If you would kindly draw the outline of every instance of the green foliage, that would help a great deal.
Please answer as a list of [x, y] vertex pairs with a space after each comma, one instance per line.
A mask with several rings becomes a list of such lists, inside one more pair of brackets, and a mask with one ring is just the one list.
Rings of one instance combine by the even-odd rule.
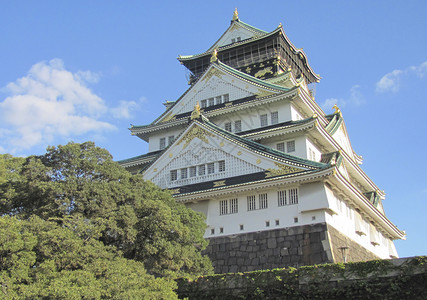
[[0, 220], [0, 283], [2, 288], [0, 292], [1, 298], [12, 299], [36, 299], [40, 298], [59, 299], [130, 299], [157, 298], [172, 299], [177, 297], [173, 292], [175, 285], [171, 280], [154, 277], [146, 273], [142, 263], [120, 257], [113, 248], [105, 246], [95, 239], [83, 240], [72, 230], [41, 219], [37, 217], [32, 217], [27, 220], [20, 220], [15, 217], [2, 216]]
[[[153, 293], [157, 290], [164, 294], [166, 289], [173, 295], [171, 282], [154, 279], [151, 275], [172, 278], [185, 275], [190, 276], [212, 273], [212, 267], [209, 259], [200, 253], [208, 245], [203, 236], [205, 225], [203, 215], [188, 209], [183, 205], [176, 203], [170, 194], [161, 190], [150, 182], [144, 181], [140, 175], [132, 175], [115, 162], [107, 151], [89, 142], [83, 144], [71, 143], [64, 146], [50, 147], [45, 155], [16, 158], [9, 155], [0, 155], [0, 213], [4, 227], [2, 236], [9, 237], [0, 244], [8, 248], [0, 253], [2, 261], [0, 279], [3, 289], [7, 289], [9, 294], [51, 298], [76, 299], [83, 295], [88, 298], [138, 298], [145, 293]], [[140, 291], [134, 290], [135, 285], [140, 285]]]

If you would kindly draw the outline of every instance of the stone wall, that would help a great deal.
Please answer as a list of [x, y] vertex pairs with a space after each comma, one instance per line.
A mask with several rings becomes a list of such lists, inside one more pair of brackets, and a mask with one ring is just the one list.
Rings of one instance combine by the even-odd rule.
[[289, 266], [298, 266], [324, 263], [333, 261], [327, 234], [327, 225], [323, 223], [279, 229], [248, 233], [231, 236], [217, 237], [209, 239], [209, 245], [205, 252], [211, 259], [216, 273], [242, 272], [255, 270], [275, 268]]
[[325, 223], [316, 224], [277, 229], [266, 231], [262, 231], [229, 236], [210, 238], [209, 245], [205, 251], [210, 258], [214, 267], [215, 273], [226, 273], [243, 272], [256, 270], [277, 268], [290, 266], [295, 267], [306, 265], [337, 262], [343, 262], [343, 257], [340, 248], [345, 245], [349, 247], [347, 261], [362, 261], [378, 259], [378, 257], [342, 234], [336, 229]]

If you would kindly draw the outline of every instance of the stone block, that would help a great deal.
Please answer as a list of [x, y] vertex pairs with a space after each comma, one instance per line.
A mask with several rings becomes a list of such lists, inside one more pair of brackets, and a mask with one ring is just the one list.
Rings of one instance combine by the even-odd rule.
[[260, 259], [257, 257], [253, 259], [252, 260], [251, 262], [253, 266], [258, 266], [260, 262]]
[[269, 238], [267, 242], [267, 248], [272, 249], [272, 248], [276, 248], [277, 246], [277, 242], [275, 238]]

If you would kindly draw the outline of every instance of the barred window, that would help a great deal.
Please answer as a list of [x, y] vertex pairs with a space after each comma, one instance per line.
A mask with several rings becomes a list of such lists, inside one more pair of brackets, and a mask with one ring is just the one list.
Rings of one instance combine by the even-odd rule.
[[169, 136], [168, 139], [168, 145], [171, 145], [172, 144], [174, 140], [174, 136], [172, 135], [173, 136]]
[[224, 102], [229, 102], [229, 94], [224, 94], [223, 97], [223, 102], [226, 103]]
[[221, 200], [220, 203], [220, 215], [223, 215], [228, 214], [228, 200]]
[[225, 170], [225, 160], [221, 160], [223, 161], [219, 161], [219, 172], [224, 172]]
[[241, 120], [236, 120], [234, 123], [235, 128], [235, 132], [241, 132], [242, 128], [241, 124]]
[[292, 188], [294, 189], [289, 189], [289, 204], [298, 204], [298, 189], [296, 188]]
[[278, 191], [278, 206], [283, 206], [287, 205], [287, 195], [286, 190], [281, 190], [283, 191]]
[[226, 131], [232, 132], [230, 131], [232, 131], [231, 122], [226, 122], [224, 126]]
[[215, 105], [214, 98], [209, 98], [208, 101], [208, 106], [214, 106]]
[[217, 96], [215, 99], [215, 104], [217, 105], [222, 103], [222, 97], [221, 96]]
[[215, 172], [215, 164], [213, 163], [208, 163], [207, 166], [207, 170], [208, 174], [211, 174]]
[[268, 202], [267, 195], [265, 192], [264, 194], [260, 194], [259, 197], [259, 209], [266, 209], [268, 206]]
[[278, 113], [277, 111], [275, 112], [271, 112], [271, 124], [277, 124], [278, 122]]
[[170, 173], [170, 180], [173, 181], [177, 180], [177, 170], [171, 170]]
[[206, 170], [205, 172], [205, 170], [206, 168], [204, 164], [203, 165], [199, 165], [198, 171], [198, 175], [201, 176], [201, 175], [205, 175]]
[[294, 140], [292, 141], [288, 141], [287, 144], [287, 150], [288, 154], [290, 152], [295, 152], [295, 142]]
[[188, 173], [187, 168], [182, 168], [181, 171], [181, 179], [186, 179], [188, 177]]
[[207, 100], [201, 100], [201, 108], [206, 108], [207, 106]]
[[260, 115], [260, 121], [261, 127], [267, 126], [268, 124], [268, 118], [267, 114], [262, 114], [264, 115]]
[[247, 203], [248, 211], [251, 211], [256, 209], [256, 203], [255, 196], [253, 195], [249, 196], [247, 196]]
[[228, 200], [230, 201], [230, 214], [237, 213], [238, 213], [238, 199], [236, 198]]
[[278, 151], [286, 152], [285, 151], [285, 143], [283, 142], [279, 143], [277, 143], [276, 147]]
[[266, 221], [266, 227], [270, 227], [270, 221]]
[[197, 175], [196, 172], [196, 166], [192, 166], [191, 168], [190, 166], [190, 177], [195, 177]]
[[164, 138], [160, 138], [160, 142], [159, 146], [161, 150], [165, 148], [166, 146], [166, 138], [162, 137]]

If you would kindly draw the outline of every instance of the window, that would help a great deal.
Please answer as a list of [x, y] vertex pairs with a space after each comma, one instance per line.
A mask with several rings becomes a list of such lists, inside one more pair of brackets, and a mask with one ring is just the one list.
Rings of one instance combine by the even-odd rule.
[[309, 149], [309, 159], [315, 161], [316, 161], [316, 155], [315, 151], [310, 148]]
[[285, 151], [285, 143], [283, 142], [279, 143], [278, 142], [276, 146], [278, 151], [286, 152]]
[[287, 195], [286, 190], [282, 190], [284, 191], [278, 191], [278, 206], [283, 206], [287, 205]]
[[188, 176], [187, 168], [182, 168], [181, 171], [181, 179], [186, 179]]
[[298, 204], [298, 192], [297, 188], [292, 188], [294, 189], [289, 189], [289, 204]]
[[215, 99], [215, 104], [217, 105], [222, 103], [222, 97], [221, 96], [217, 96]]
[[249, 211], [255, 210], [256, 208], [255, 196], [253, 194], [252, 196], [248, 196], [247, 198], [247, 202], [248, 210]]
[[271, 124], [277, 124], [278, 122], [278, 112], [276, 111], [277, 112], [272, 112], [271, 115]]
[[294, 141], [289, 141], [285, 144], [288, 144], [286, 145], [287, 147], [287, 151], [288, 153], [293, 152], [295, 152], [295, 141], [293, 140]]
[[205, 175], [205, 165], [199, 165], [199, 169], [198, 174], [200, 176]]
[[259, 209], [266, 209], [268, 207], [268, 203], [267, 194], [265, 193], [263, 194], [259, 194]]
[[264, 115], [260, 115], [260, 121], [261, 127], [267, 126], [268, 124], [268, 118], [267, 114], [262, 114]]
[[223, 97], [223, 102], [226, 103], [224, 102], [229, 102], [229, 94], [224, 94]]
[[279, 219], [276, 219], [275, 221], [275, 225], [278, 226], [280, 225], [280, 223]]
[[244, 230], [244, 225], [242, 224], [240, 224], [240, 230]]
[[193, 166], [189, 168], [190, 170], [190, 177], [195, 177], [196, 175], [196, 166]]
[[207, 170], [208, 174], [211, 174], [215, 172], [215, 167], [214, 163], [208, 163], [207, 166]]
[[209, 98], [208, 101], [209, 105], [208, 103], [208, 106], [214, 106], [215, 105], [214, 98]]
[[235, 43], [236, 41], [235, 37], [234, 39], [233, 37], [231, 40], [232, 43]]
[[242, 128], [241, 130], [242, 127], [241, 126], [241, 120], [236, 120], [234, 123], [235, 128], [235, 132], [241, 132]]
[[225, 160], [221, 161], [219, 161], [219, 172], [224, 172], [225, 170]]
[[220, 233], [224, 233], [224, 231], [223, 227], [220, 227]]
[[237, 42], [241, 41], [241, 37], [237, 37], [236, 40], [237, 41], [239, 41]]
[[201, 100], [201, 108], [206, 108], [207, 106], [207, 100]]
[[215, 233], [215, 229], [213, 227], [211, 230], [211, 235], [214, 235]]
[[226, 122], [225, 125], [225, 130], [231, 132], [232, 128], [231, 130], [231, 122]]
[[220, 203], [220, 215], [223, 215], [228, 214], [228, 200], [221, 200]]
[[171, 170], [170, 173], [170, 180], [173, 181], [177, 180], [177, 170]]
[[172, 144], [174, 140], [174, 136], [169, 136], [168, 139], [168, 145], [171, 145]]
[[270, 227], [270, 221], [266, 221], [266, 227]]
[[160, 145], [159, 145], [161, 150], [165, 148], [166, 146], [166, 138], [160, 138]]
[[298, 217], [294, 217], [294, 223], [298, 223]]
[[238, 199], [236, 198], [229, 200], [230, 204], [230, 214], [238, 213]]

